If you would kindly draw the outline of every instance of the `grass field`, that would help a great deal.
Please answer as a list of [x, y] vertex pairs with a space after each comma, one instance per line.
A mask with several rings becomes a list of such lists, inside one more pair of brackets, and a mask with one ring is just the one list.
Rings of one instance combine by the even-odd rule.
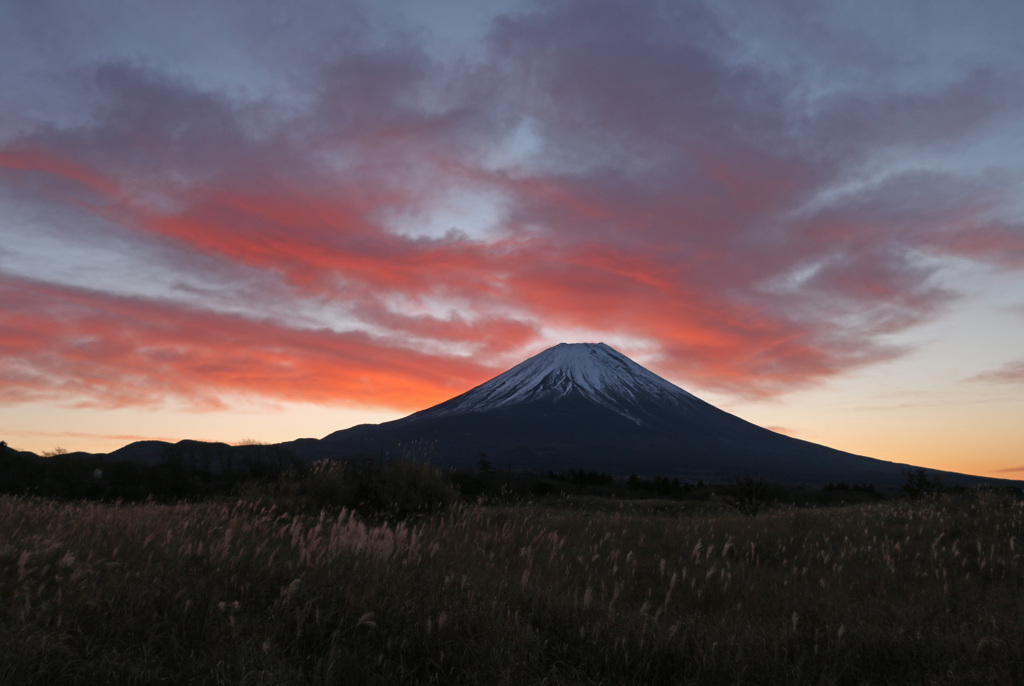
[[370, 524], [345, 510], [316, 515], [284, 514], [247, 501], [121, 505], [0, 497], [0, 679], [5, 684], [364, 684], [911, 684], [1024, 683], [1024, 503], [1002, 494], [970, 494], [819, 509], [775, 508], [752, 518], [708, 504], [545, 499], [524, 505], [459, 505], [442, 513], [397, 523]]

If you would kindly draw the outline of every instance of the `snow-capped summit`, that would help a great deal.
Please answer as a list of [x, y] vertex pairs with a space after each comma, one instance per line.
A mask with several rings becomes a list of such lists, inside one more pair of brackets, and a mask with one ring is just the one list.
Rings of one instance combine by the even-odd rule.
[[674, 406], [689, 405], [695, 397], [639, 365], [604, 343], [562, 343], [537, 354], [489, 381], [455, 398], [417, 414], [421, 418], [481, 412], [544, 400], [555, 401], [574, 396], [591, 401], [639, 424], [643, 423], [644, 408], [652, 402]]

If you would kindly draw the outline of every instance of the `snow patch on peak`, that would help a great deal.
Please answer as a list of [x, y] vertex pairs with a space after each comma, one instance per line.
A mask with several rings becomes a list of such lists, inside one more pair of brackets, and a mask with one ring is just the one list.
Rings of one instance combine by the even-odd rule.
[[546, 398], [551, 399], [577, 394], [640, 423], [637, 417], [642, 403], [691, 404], [695, 397], [636, 363], [604, 343], [561, 343], [534, 356], [480, 386], [420, 414], [438, 416], [485, 411]]

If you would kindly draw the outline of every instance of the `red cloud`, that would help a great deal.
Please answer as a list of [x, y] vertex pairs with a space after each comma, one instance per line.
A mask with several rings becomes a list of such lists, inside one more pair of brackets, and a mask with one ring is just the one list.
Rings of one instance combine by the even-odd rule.
[[[664, 14], [661, 5], [571, 1], [497, 21], [480, 65], [446, 72], [409, 45], [337, 50], [298, 87], [307, 101], [288, 114], [194, 88], [142, 67], [106, 65], [95, 72], [97, 108], [80, 129], [38, 127], [0, 153], [0, 182], [17, 189], [19, 203], [103, 219], [50, 225], [53, 234], [93, 231], [96, 246], [114, 236], [127, 260], [138, 245], [185, 284], [161, 300], [114, 296], [84, 287], [76, 289], [9, 277], [0, 282], [3, 370], [7, 402], [42, 397], [108, 405], [157, 402], [167, 394], [209, 404], [236, 392], [321, 402], [362, 402], [415, 410], [460, 391], [500, 370], [486, 360], [511, 361], [546, 344], [545, 330], [580, 330], [655, 346], [663, 373], [744, 394], [778, 393], [902, 352], [880, 343], [882, 334], [900, 331], [940, 311], [953, 295], [933, 284], [937, 273], [915, 258], [920, 253], [966, 256], [1017, 270], [1024, 264], [1019, 226], [993, 220], [1006, 198], [953, 174], [894, 174], [843, 191], [876, 152], [897, 145], [953, 145], [969, 131], [1015, 106], [1018, 91], [996, 75], [970, 74], [925, 93], [839, 93], [806, 105], [806, 84], [729, 59], [731, 35], [703, 5]], [[439, 239], [413, 238], [387, 230], [383, 216], [431, 216], [451, 188], [501, 197], [497, 227], [486, 238], [470, 224]], [[345, 311], [354, 331], [341, 333], [284, 316], [268, 321], [217, 312], [200, 298], [189, 307], [172, 303], [200, 272], [237, 311], [258, 311], [263, 300]], [[503, 150], [523, 121], [531, 122], [537, 148], [515, 164], [484, 163]]]
[[[69, 159], [64, 156], [37, 149], [17, 148], [5, 151], [0, 149], [0, 172], [7, 170], [42, 173], [51, 178], [56, 178], [74, 182], [107, 198], [113, 198], [120, 195], [121, 190], [118, 184], [106, 176], [86, 166]], [[11, 179], [17, 178], [10, 174]]]
[[[388, 340], [416, 340], [428, 344], [471, 342], [480, 352], [501, 356], [533, 346], [540, 326], [548, 325], [619, 334], [657, 342], [662, 351], [662, 369], [708, 386], [755, 396], [804, 385], [853, 365], [884, 358], [894, 353], [825, 323], [811, 325], [774, 307], [736, 297], [718, 284], [744, 289], [762, 273], [747, 263], [730, 274], [716, 274], [718, 236], [703, 244], [700, 232], [682, 238], [703, 251], [691, 256], [661, 235], [659, 245], [637, 233], [635, 242], [597, 243], [573, 236], [577, 222], [599, 220], [640, 228], [659, 219], [620, 197], [578, 199], [589, 191], [559, 184], [509, 183], [514, 193], [538, 193], [548, 231], [522, 239], [506, 238], [486, 242], [464, 239], [418, 240], [387, 233], [369, 219], [381, 198], [349, 188], [366, 206], [340, 198], [325, 198], [287, 188], [257, 196], [236, 190], [194, 189], [177, 196], [174, 211], [164, 213], [111, 195], [90, 205], [97, 215], [146, 235], [174, 239], [194, 251], [278, 274], [306, 296], [343, 300], [363, 324], [388, 332]], [[411, 376], [375, 371], [370, 390], [342, 379], [330, 381], [331, 393], [310, 379], [309, 367], [319, 362], [320, 336], [282, 328], [292, 342], [286, 356], [258, 347], [228, 354], [211, 345], [148, 346], [137, 331], [123, 332], [127, 317], [116, 317], [97, 293], [79, 311], [95, 306], [106, 312], [86, 333], [87, 345], [62, 348], [67, 368], [53, 378], [79, 379], [76, 392], [106, 387], [101, 378], [80, 379], [82, 353], [131, 362], [134, 345], [168, 368], [210, 369], [208, 390], [231, 392], [240, 378], [249, 392], [320, 401], [351, 397], [409, 408], [409, 398], [438, 398], [438, 372], [419, 372], [431, 382], [415, 381]], [[885, 286], [889, 272], [831, 271], [818, 277], [822, 288], [861, 300], [902, 298], [901, 283]], [[416, 304], [435, 295], [468, 315], [407, 314], [388, 303], [398, 297]], [[194, 329], [208, 317], [223, 317], [199, 310], [167, 310]], [[45, 169], [54, 176], [73, 168], [72, 182], [101, 176], [76, 166], [53, 163]], [[382, 346], [379, 356], [389, 353], [388, 344], [350, 334], [347, 345]], [[89, 184], [96, 192], [111, 192], [118, 184]], [[83, 336], [84, 316], [75, 322], [76, 335]], [[440, 356], [438, 370], [450, 366]]]
[[1010, 269], [1024, 269], [1024, 226], [995, 225], [971, 226], [949, 237], [946, 250], [962, 255], [989, 262]]
[[1, 400], [6, 403], [40, 400], [104, 406], [159, 404], [171, 396], [199, 406], [215, 406], [231, 395], [253, 395], [308, 402], [354, 404], [415, 410], [446, 399], [499, 371], [465, 359], [426, 354], [361, 334], [346, 334], [320, 330], [299, 330], [269, 322], [181, 307], [176, 305], [115, 296], [5, 277], [0, 280], [0, 373], [5, 391]]

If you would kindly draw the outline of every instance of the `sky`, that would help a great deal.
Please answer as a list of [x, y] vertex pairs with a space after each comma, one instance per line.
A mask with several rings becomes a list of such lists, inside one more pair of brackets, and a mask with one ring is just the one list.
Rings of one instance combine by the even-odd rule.
[[783, 433], [871, 457], [975, 474], [1024, 479], [1024, 4], [1012, 0], [656, 1], [268, 0], [99, 1], [0, 0], [0, 439], [19, 449], [105, 452], [139, 439], [278, 442], [401, 417], [457, 395], [558, 342], [601, 341], [720, 408]]

